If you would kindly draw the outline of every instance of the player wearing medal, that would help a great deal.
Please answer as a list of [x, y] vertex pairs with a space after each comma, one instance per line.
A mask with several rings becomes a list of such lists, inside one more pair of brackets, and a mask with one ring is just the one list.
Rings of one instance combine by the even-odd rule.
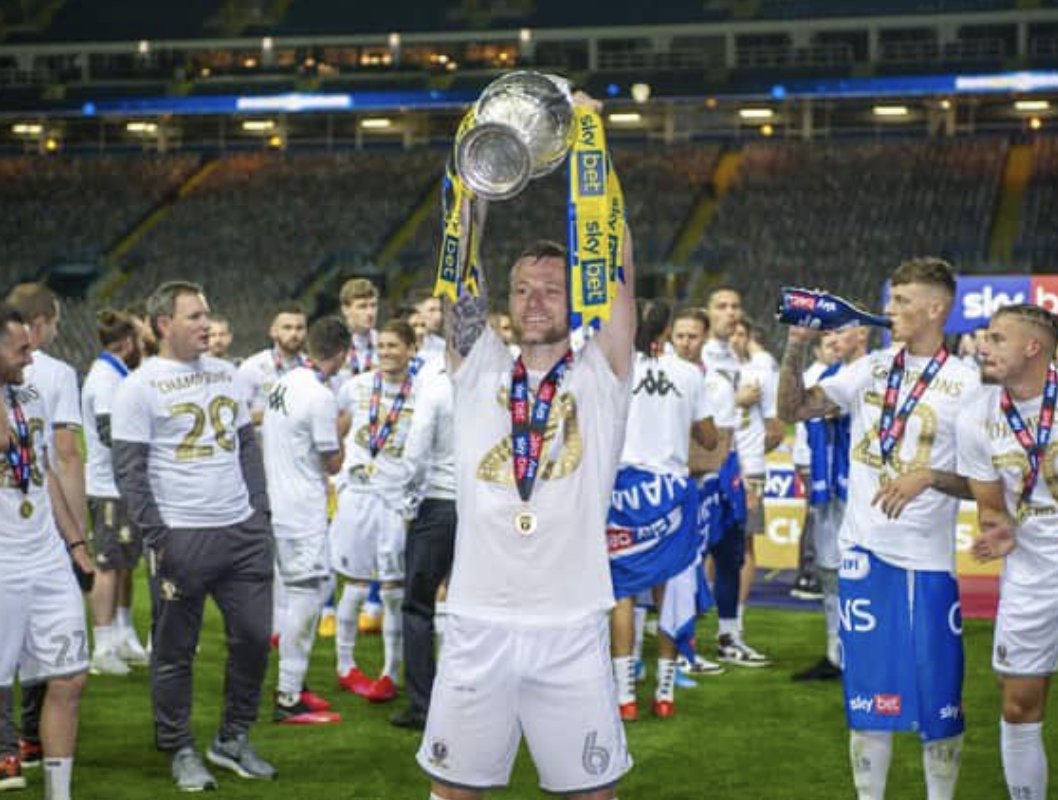
[[[378, 337], [378, 368], [346, 381], [338, 393], [338, 407], [349, 414], [350, 426], [345, 442], [345, 459], [341, 470], [337, 513], [331, 524], [332, 566], [347, 581], [338, 607], [337, 666], [340, 686], [375, 702], [386, 702], [395, 698], [402, 646], [401, 606], [403, 597], [406, 498], [411, 471], [403, 453], [414, 404], [414, 392], [421, 361], [413, 358], [417, 346], [413, 329], [403, 320], [391, 320], [383, 326]], [[385, 662], [381, 676], [372, 682], [356, 665], [355, 652], [359, 613], [374, 577], [381, 581], [381, 598], [384, 608], [382, 626]]]
[[978, 506], [981, 535], [974, 545], [974, 552], [981, 560], [1004, 559], [994, 636], [993, 667], [999, 678], [1002, 695], [1001, 742], [1002, 762], [1010, 797], [1019, 800], [1042, 800], [1048, 796], [1048, 767], [1042, 732], [1051, 677], [1058, 665], [1058, 540], [1054, 535], [1058, 522], [1058, 447], [1053, 436], [1055, 406], [1058, 399], [1058, 372], [1051, 360], [1058, 337], [1055, 317], [1040, 307], [1022, 304], [1000, 308], [993, 316], [978, 353], [984, 381], [1000, 384], [983, 390], [959, 418], [959, 472], [968, 478]]
[[545, 790], [581, 800], [613, 799], [616, 782], [631, 766], [618, 709], [610, 653], [607, 613], [614, 603], [605, 538], [606, 516], [621, 448], [630, 393], [635, 322], [631, 236], [625, 237], [623, 282], [619, 282], [610, 318], [576, 355], [571, 351], [567, 259], [563, 246], [542, 241], [527, 249], [510, 269], [510, 315], [522, 353], [516, 359], [489, 325], [484, 274], [478, 296], [467, 294], [446, 309], [449, 365], [453, 380], [457, 502], [456, 548], [448, 595], [445, 639], [418, 761], [432, 780], [432, 796], [444, 800], [476, 800], [490, 787], [506, 785], [523, 734]]
[[141, 530], [149, 550], [154, 607], [151, 671], [156, 746], [172, 756], [173, 781], [185, 792], [217, 788], [196, 750], [191, 726], [192, 668], [207, 595], [213, 597], [224, 619], [228, 648], [224, 703], [219, 730], [207, 752], [207, 759], [246, 778], [273, 779], [277, 772], [255, 752], [247, 737], [256, 718], [268, 659], [272, 601], [272, 536], [264, 473], [254, 431], [233, 364], [207, 356], [209, 308], [198, 284], [170, 281], [159, 286], [148, 300], [149, 317], [160, 343], [160, 356], [148, 359], [120, 385], [112, 411], [113, 458], [118, 489], [127, 502], [131, 520]]
[[337, 399], [325, 384], [344, 363], [350, 336], [344, 324], [334, 316], [318, 320], [308, 332], [308, 360], [281, 376], [270, 392], [262, 426], [263, 453], [275, 536], [277, 573], [281, 574], [287, 597], [287, 610], [279, 625], [279, 678], [274, 718], [278, 722], [290, 724], [310, 724], [340, 721], [338, 714], [329, 713], [330, 704], [304, 690], [304, 682], [322, 604], [330, 590], [330, 567], [327, 510], [327, 475], [338, 473], [343, 457], [339, 436]]
[[118, 619], [118, 609], [130, 610], [132, 593], [132, 575], [142, 551], [142, 537], [129, 520], [126, 505], [120, 496], [114, 480], [111, 452], [111, 413], [114, 396], [123, 379], [140, 364], [142, 351], [138, 328], [131, 316], [118, 311], [104, 310], [97, 315], [97, 334], [103, 348], [89, 370], [82, 390], [82, 410], [85, 421], [85, 442], [87, 455], [86, 478], [89, 511], [92, 523], [91, 535], [97, 568], [97, 576], [92, 594], [93, 638], [92, 673], [127, 674], [130, 670], [125, 662], [141, 665], [148, 664], [148, 657], [129, 621]]
[[300, 365], [304, 359], [303, 352], [306, 336], [306, 317], [304, 309], [297, 303], [288, 303], [279, 308], [273, 318], [269, 330], [272, 346], [245, 359], [239, 367], [240, 380], [245, 389], [251, 418], [254, 424], [259, 426], [263, 419], [268, 397], [274, 384], [288, 371]]
[[[80, 523], [72, 514], [47, 455], [48, 410], [41, 389], [25, 381], [25, 368], [32, 362], [31, 346], [24, 318], [12, 305], [0, 302], [0, 441], [4, 450], [0, 470], [0, 549], [4, 554], [4, 569], [0, 570], [0, 697], [10, 698], [16, 672], [24, 688], [47, 682], [40, 732], [43, 750], [46, 800], [68, 800], [78, 723], [78, 705], [88, 669], [88, 641], [82, 599], [70, 565], [71, 560], [87, 577], [94, 573]], [[11, 789], [25, 786], [14, 767], [14, 755], [0, 753], [5, 781]]]
[[[665, 604], [676, 598], [665, 596], [676, 587], [666, 587], [667, 581], [699, 563], [703, 543], [698, 526], [698, 485], [690, 479], [687, 461], [691, 438], [707, 450], [717, 446], [717, 435], [701, 372], [674, 354], [663, 353], [670, 329], [671, 309], [663, 302], [640, 301], [631, 401], [624, 443], [607, 525], [610, 564], [617, 603], [612, 616], [613, 660], [621, 718], [627, 722], [638, 718], [635, 694], [634, 609], [637, 594], [652, 589], [663, 623], [667, 617]], [[671, 717], [675, 711], [675, 680], [677, 649], [672, 630], [666, 630], [664, 624], [659, 632], [656, 690], [652, 708], [656, 717]]]
[[378, 290], [372, 282], [363, 278], [354, 278], [345, 282], [340, 289], [339, 298], [342, 316], [348, 327], [352, 338], [347, 363], [339, 373], [332, 385], [339, 385], [350, 378], [373, 369], [377, 366], [378, 356], [378, 333], [375, 329], [378, 313]]
[[842, 547], [839, 589], [843, 677], [854, 783], [861, 800], [884, 797], [894, 730], [916, 730], [922, 740], [927, 796], [932, 800], [952, 798], [959, 771], [964, 725], [961, 694], [963, 667], [960, 607], [954, 569], [957, 496], [969, 496], [965, 480], [956, 475], [956, 416], [979, 390], [978, 376], [945, 349], [943, 329], [955, 295], [955, 279], [950, 265], [937, 258], [919, 258], [902, 263], [893, 274], [886, 314], [892, 323], [892, 336], [904, 346], [873, 352], [805, 391], [803, 384], [804, 359], [818, 332], [791, 327], [780, 373], [779, 413], [788, 422], [844, 412], [850, 415], [851, 458], [847, 507], [840, 535]]

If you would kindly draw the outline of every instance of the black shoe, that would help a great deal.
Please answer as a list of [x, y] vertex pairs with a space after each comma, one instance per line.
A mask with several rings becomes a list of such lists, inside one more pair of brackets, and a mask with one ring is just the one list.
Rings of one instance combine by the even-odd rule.
[[790, 592], [791, 597], [803, 600], [820, 600], [824, 597], [820, 581], [816, 578], [805, 575], [802, 575], [797, 578], [793, 587]]
[[418, 730], [424, 730], [427, 718], [425, 713], [409, 707], [392, 715], [389, 720], [392, 725], [402, 728]]
[[792, 681], [821, 681], [838, 679], [842, 676], [842, 672], [841, 668], [835, 665], [827, 658], [823, 657], [817, 663], [801, 672], [797, 673], [792, 676]]

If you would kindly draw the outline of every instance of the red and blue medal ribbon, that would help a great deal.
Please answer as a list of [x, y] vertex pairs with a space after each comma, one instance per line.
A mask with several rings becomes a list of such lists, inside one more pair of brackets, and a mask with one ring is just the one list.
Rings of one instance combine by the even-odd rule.
[[[278, 348], [273, 347], [272, 352], [272, 356], [277, 377], [282, 376], [286, 371], [285, 362]], [[295, 363], [295, 367], [304, 365], [306, 357], [301, 354], [297, 354], [294, 359]]]
[[19, 488], [24, 495], [28, 493], [31, 481], [32, 471], [32, 456], [29, 426], [13, 389], [8, 386], [8, 402], [12, 413], [17, 441], [9, 441], [7, 449], [7, 459]]
[[949, 351], [943, 344], [924, 369], [897, 414], [896, 407], [905, 368], [906, 356], [906, 348], [899, 351], [895, 357], [890, 368], [881, 417], [878, 430], [879, 441], [883, 463], [888, 463], [890, 456], [903, 435], [908, 419], [929, 386], [949, 358]]
[[98, 360], [102, 361], [111, 367], [123, 378], [129, 374], [129, 369], [121, 359], [108, 351], [102, 351], [98, 356]]
[[371, 344], [369, 332], [368, 337], [368, 344], [363, 363], [361, 363], [355, 340], [351, 340], [350, 346], [348, 352], [348, 364], [353, 375], [358, 375], [364, 372], [370, 371], [373, 367], [373, 348]]
[[559, 387], [572, 362], [573, 357], [572, 350], [568, 351], [555, 363], [540, 383], [531, 410], [527, 369], [520, 355], [515, 361], [512, 373], [509, 405], [512, 423], [512, 447], [514, 475], [519, 495], [523, 501], [528, 502], [537, 476], [546, 428], [551, 409]]
[[1000, 400], [1000, 406], [1016, 439], [1028, 456], [1029, 469], [1025, 475], [1021, 498], [1021, 503], [1027, 503], [1037, 482], [1041, 467], [1041, 460], [1045, 455], [1050, 441], [1058, 392], [1058, 371], [1052, 363], [1048, 368], [1035, 441], [1030, 434], [1027, 426], [1019, 413], [1007, 389], [1003, 389]]
[[376, 457], [383, 448], [400, 416], [402, 410], [411, 391], [414, 379], [423, 363], [422, 359], [416, 357], [410, 360], [407, 374], [395, 398], [380, 430], [378, 422], [382, 392], [382, 371], [376, 371], [371, 395], [369, 403], [369, 448], [372, 458]]

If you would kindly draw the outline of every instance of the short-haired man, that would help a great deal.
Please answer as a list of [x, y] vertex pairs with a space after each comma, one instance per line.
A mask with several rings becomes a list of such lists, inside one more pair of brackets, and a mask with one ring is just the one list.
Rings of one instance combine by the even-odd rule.
[[340, 374], [343, 380], [373, 370], [377, 365], [377, 334], [375, 330], [378, 314], [379, 293], [377, 288], [370, 280], [363, 278], [352, 278], [344, 283], [340, 289], [339, 298], [342, 315], [352, 336], [347, 365]]
[[[13, 306], [0, 302], [0, 439], [6, 451], [0, 465], [0, 548], [5, 556], [0, 576], [0, 706], [10, 702], [16, 671], [24, 687], [47, 683], [40, 733], [44, 755], [45, 800], [69, 800], [78, 720], [78, 705], [89, 663], [83, 602], [70, 565], [71, 560], [87, 576], [93, 572], [80, 522], [75, 519], [47, 457], [48, 409], [41, 389], [25, 381], [25, 370], [33, 358], [24, 317]], [[16, 754], [0, 752], [0, 777], [9, 789], [24, 788]], [[12, 709], [0, 707], [0, 713], [10, 714]]]
[[209, 345], [208, 354], [214, 358], [229, 359], [228, 354], [233, 341], [233, 334], [230, 321], [226, 316], [212, 311], [210, 316], [209, 339]]
[[443, 316], [441, 299], [433, 296], [431, 290], [423, 290], [417, 294], [415, 307], [422, 320], [426, 330], [426, 334], [420, 349], [420, 355], [427, 360], [437, 359], [443, 360], [445, 349], [445, 340], [443, 334]]
[[344, 364], [349, 342], [349, 331], [338, 317], [326, 317], [313, 324], [308, 333], [308, 361], [283, 374], [270, 390], [262, 428], [263, 451], [276, 545], [277, 570], [282, 579], [287, 601], [284, 616], [274, 624], [279, 633], [279, 677], [274, 720], [286, 724], [311, 724], [338, 721], [341, 717], [328, 711], [330, 705], [304, 690], [304, 682], [322, 604], [329, 593], [331, 573], [329, 553], [327, 507], [327, 476], [338, 473], [343, 457], [338, 427], [338, 401], [326, 383]]
[[619, 284], [609, 321], [575, 355], [571, 349], [566, 251], [562, 246], [542, 241], [525, 250], [510, 270], [510, 315], [522, 350], [516, 359], [489, 325], [487, 287], [482, 279], [480, 296], [466, 295], [447, 309], [448, 361], [453, 380], [458, 532], [448, 594], [445, 639], [418, 762], [431, 778], [433, 796], [445, 800], [477, 800], [488, 788], [507, 784], [522, 735], [528, 741], [543, 789], [579, 800], [609, 800], [630, 765], [609, 654], [608, 613], [614, 602], [607, 555], [606, 522], [630, 398], [635, 320], [631, 234], [624, 247], [624, 282]]
[[1058, 373], [1052, 359], [1058, 337], [1056, 317], [1036, 305], [1018, 304], [999, 309], [993, 316], [978, 351], [983, 380], [999, 386], [987, 386], [959, 416], [959, 472], [968, 478], [977, 503], [981, 533], [973, 552], [982, 560], [1004, 558], [992, 661], [1000, 683], [1002, 697], [1001, 738], [1002, 763], [1011, 799], [1042, 800], [1048, 796], [1048, 767], [1042, 731], [1051, 676], [1058, 667], [1058, 547], [1054, 536], [1058, 525], [1058, 445], [1051, 436], [1058, 393]]
[[792, 421], [842, 413], [850, 414], [851, 459], [847, 505], [841, 529], [842, 556], [839, 577], [842, 664], [853, 778], [860, 799], [883, 798], [892, 752], [892, 731], [916, 730], [922, 740], [927, 794], [931, 800], [952, 798], [958, 777], [964, 726], [962, 703], [963, 654], [958, 586], [954, 575], [955, 537], [959, 496], [969, 496], [967, 482], [956, 474], [956, 416], [978, 391], [978, 375], [950, 355], [944, 343], [944, 326], [955, 296], [955, 276], [949, 264], [933, 257], [905, 261], [893, 272], [886, 314], [892, 322], [892, 336], [904, 346], [873, 352], [806, 391], [803, 385], [804, 360], [816, 331], [791, 326], [781, 368], [778, 407], [782, 419]]
[[146, 665], [148, 657], [131, 624], [132, 574], [142, 553], [142, 536], [130, 522], [125, 502], [121, 499], [114, 477], [111, 450], [111, 413], [115, 394], [123, 379], [140, 365], [142, 352], [138, 326], [132, 317], [122, 312], [106, 309], [97, 314], [97, 333], [102, 349], [89, 370], [82, 390], [82, 411], [85, 422], [86, 478], [89, 511], [92, 524], [91, 535], [97, 568], [97, 575], [92, 594], [93, 638], [92, 672], [123, 675], [129, 672], [128, 664]]
[[209, 308], [200, 286], [176, 280], [160, 285], [148, 300], [148, 311], [161, 351], [123, 381], [112, 409], [113, 456], [118, 487], [150, 550], [152, 591], [155, 598], [151, 670], [156, 746], [172, 756], [172, 775], [179, 789], [194, 792], [217, 787], [196, 750], [191, 725], [193, 662], [207, 596], [212, 596], [222, 613], [228, 640], [224, 706], [220, 728], [206, 755], [214, 763], [247, 778], [273, 779], [276, 770], [256, 754], [247, 737], [256, 716], [268, 660], [273, 571], [268, 499], [259, 450], [233, 364], [207, 356]]
[[269, 335], [273, 345], [245, 359], [239, 367], [239, 375], [247, 396], [251, 419], [255, 425], [261, 425], [271, 388], [281, 376], [293, 368], [301, 365], [304, 359], [303, 351], [307, 327], [307, 318], [303, 307], [297, 303], [287, 303], [277, 309], [269, 328]]

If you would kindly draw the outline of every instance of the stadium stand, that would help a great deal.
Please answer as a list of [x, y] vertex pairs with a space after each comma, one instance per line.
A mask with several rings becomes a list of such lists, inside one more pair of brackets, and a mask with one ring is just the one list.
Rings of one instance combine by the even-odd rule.
[[1040, 137], [1033, 142], [1033, 160], [1034, 170], [1027, 189], [1015, 251], [1015, 258], [1020, 261], [1026, 261], [1034, 265], [1039, 272], [1058, 272], [1058, 169], [1058, 137]]

